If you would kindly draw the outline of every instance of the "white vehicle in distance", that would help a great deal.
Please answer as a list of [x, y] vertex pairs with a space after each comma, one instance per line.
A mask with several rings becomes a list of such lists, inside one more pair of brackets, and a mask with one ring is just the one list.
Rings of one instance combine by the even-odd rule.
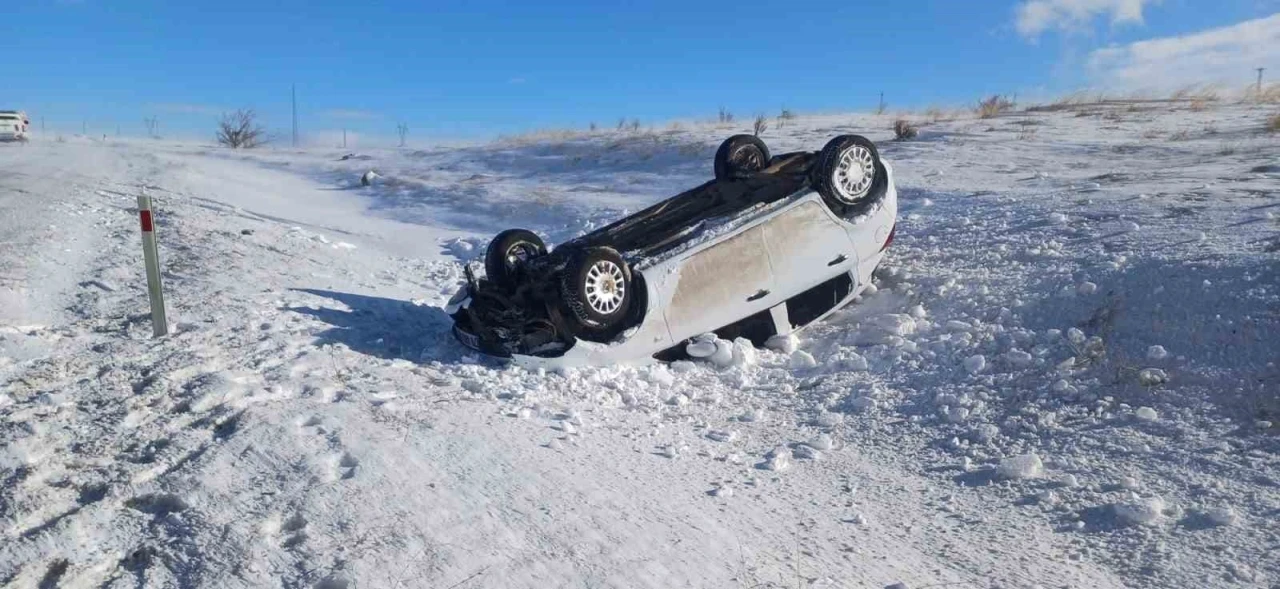
[[0, 110], [0, 141], [19, 141], [24, 142], [28, 140], [29, 119], [23, 111], [9, 110]]
[[746, 134], [726, 139], [715, 156], [715, 179], [550, 250], [539, 236], [522, 228], [501, 232], [490, 244], [485, 258], [486, 278], [478, 280], [467, 265], [467, 281], [445, 309], [454, 318], [454, 335], [466, 346], [491, 356], [510, 358], [522, 364], [547, 367], [681, 359], [690, 340], [711, 332], [726, 339], [745, 337], [757, 345], [820, 320], [851, 301], [867, 286], [894, 234], [898, 200], [890, 166], [881, 160], [873, 142], [855, 134], [833, 138], [821, 151], [788, 153], [771, 157], [763, 141]]

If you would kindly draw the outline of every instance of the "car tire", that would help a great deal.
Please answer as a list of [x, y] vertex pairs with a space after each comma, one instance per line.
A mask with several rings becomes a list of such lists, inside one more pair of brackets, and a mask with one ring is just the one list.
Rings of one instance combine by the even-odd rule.
[[510, 229], [500, 233], [490, 242], [485, 255], [485, 269], [488, 280], [504, 290], [509, 290], [515, 287], [516, 270], [519, 265], [537, 257], [547, 254], [547, 249], [542, 239], [531, 231], [520, 229]]
[[841, 135], [829, 141], [819, 153], [812, 171], [812, 182], [815, 189], [834, 212], [843, 215], [850, 209], [872, 201], [886, 187], [887, 175], [875, 146], [869, 139], [858, 135]]
[[720, 181], [740, 179], [765, 168], [770, 161], [769, 151], [765, 143], [754, 135], [741, 134], [729, 137], [719, 146], [714, 159], [714, 169], [715, 179]]
[[565, 310], [563, 314], [575, 336], [589, 341], [606, 342], [613, 339], [627, 327], [628, 319], [632, 317], [630, 306], [635, 297], [636, 285], [628, 265], [616, 250], [606, 247], [589, 247], [573, 253], [562, 271], [560, 285], [560, 294]]

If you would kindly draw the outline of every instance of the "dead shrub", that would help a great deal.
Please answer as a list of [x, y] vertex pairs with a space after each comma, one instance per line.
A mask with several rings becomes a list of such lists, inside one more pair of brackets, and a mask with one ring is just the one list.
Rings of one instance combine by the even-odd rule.
[[1268, 132], [1275, 133], [1280, 132], [1280, 113], [1275, 113], [1266, 120], [1265, 128]]
[[905, 119], [897, 119], [892, 126], [895, 135], [895, 139], [899, 141], [913, 139], [917, 137], [919, 133], [918, 128]]
[[734, 115], [724, 107], [720, 107], [718, 115], [718, 122], [723, 124], [726, 123], [732, 123], [734, 119]]
[[993, 95], [979, 102], [976, 109], [977, 114], [983, 119], [992, 118], [1013, 109], [1013, 103], [1008, 98], [998, 95]]
[[256, 122], [256, 113], [251, 109], [239, 109], [232, 113], [223, 115], [218, 125], [216, 139], [219, 144], [235, 149], [243, 148], [247, 149], [257, 147], [267, 142], [266, 131]]
[[794, 120], [795, 116], [793, 112], [789, 109], [783, 108], [777, 118], [777, 128], [783, 128], [787, 122]]
[[760, 136], [768, 127], [768, 119], [762, 114], [758, 114], [755, 118], [753, 126], [753, 132], [756, 137]]

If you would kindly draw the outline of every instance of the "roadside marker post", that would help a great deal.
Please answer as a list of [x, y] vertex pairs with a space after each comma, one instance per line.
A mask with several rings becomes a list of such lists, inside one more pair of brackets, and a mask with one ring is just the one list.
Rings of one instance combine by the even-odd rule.
[[149, 195], [141, 194], [137, 198], [141, 224], [143, 249], [153, 326], [153, 333], [155, 337], [167, 335], [168, 331], [159, 266], [157, 245], [151, 199]]

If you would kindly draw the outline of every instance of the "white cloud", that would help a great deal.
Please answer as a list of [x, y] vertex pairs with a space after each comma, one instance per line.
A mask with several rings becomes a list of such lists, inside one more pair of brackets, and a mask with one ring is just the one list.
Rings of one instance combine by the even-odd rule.
[[1115, 45], [1093, 51], [1088, 58], [1089, 73], [1097, 81], [1107, 86], [1135, 89], [1164, 90], [1194, 84], [1229, 84], [1242, 87], [1252, 81], [1255, 67], [1266, 67], [1275, 71], [1280, 70], [1280, 12], [1270, 16], [1186, 35], [1150, 39], [1123, 45]]
[[1131, 23], [1140, 25], [1143, 21], [1143, 10], [1145, 5], [1156, 4], [1161, 0], [1025, 0], [1016, 7], [1016, 28], [1019, 33], [1028, 38], [1034, 38], [1050, 29], [1075, 30], [1087, 26], [1095, 17], [1107, 15], [1113, 25]]
[[381, 118], [380, 114], [374, 112], [356, 109], [345, 109], [339, 108], [337, 109], [331, 109], [323, 111], [322, 115], [327, 117], [336, 119], [359, 120], [369, 120]]

